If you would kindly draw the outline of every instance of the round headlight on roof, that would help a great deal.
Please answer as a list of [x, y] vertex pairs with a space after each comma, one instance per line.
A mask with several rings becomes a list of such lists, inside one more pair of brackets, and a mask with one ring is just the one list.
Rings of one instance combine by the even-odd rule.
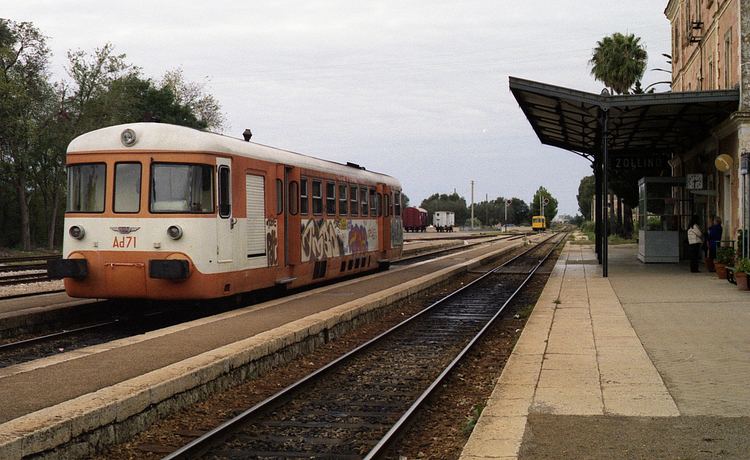
[[121, 141], [124, 146], [129, 147], [133, 146], [137, 142], [136, 134], [133, 130], [128, 128], [124, 130], [121, 134]]

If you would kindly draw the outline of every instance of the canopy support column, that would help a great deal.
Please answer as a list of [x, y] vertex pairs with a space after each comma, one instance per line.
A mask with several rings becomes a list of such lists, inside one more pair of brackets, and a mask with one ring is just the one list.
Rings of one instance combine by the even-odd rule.
[[604, 107], [602, 117], [602, 148], [603, 158], [602, 165], [603, 179], [602, 184], [603, 194], [602, 207], [603, 205], [602, 234], [602, 255], [601, 253], [602, 273], [603, 277], [608, 277], [608, 245], [609, 223], [608, 197], [609, 193], [608, 182], [608, 168], [609, 164], [608, 153], [608, 109]]

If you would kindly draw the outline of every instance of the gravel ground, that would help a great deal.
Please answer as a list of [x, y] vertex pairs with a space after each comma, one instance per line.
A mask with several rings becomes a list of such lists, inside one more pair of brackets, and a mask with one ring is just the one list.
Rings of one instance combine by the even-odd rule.
[[[467, 274], [442, 287], [397, 304], [377, 322], [367, 325], [329, 343], [310, 354], [278, 367], [263, 377], [245, 382], [230, 390], [211, 397], [203, 402], [187, 408], [157, 423], [128, 442], [113, 447], [96, 458], [117, 460], [130, 459], [156, 459], [162, 456], [296, 381], [379, 333], [412, 315], [474, 277]], [[500, 373], [548, 276], [541, 276], [532, 281], [532, 292], [523, 296], [511, 308], [505, 319], [500, 321], [457, 370], [446, 385], [437, 392], [428, 406], [416, 416], [410, 430], [393, 450], [391, 458], [457, 458], [461, 451], [486, 400], [489, 396]]]
[[63, 280], [53, 280], [51, 281], [47, 281], [34, 283], [20, 284], [16, 285], [0, 286], [0, 298], [24, 294], [41, 293], [60, 290], [64, 289]]

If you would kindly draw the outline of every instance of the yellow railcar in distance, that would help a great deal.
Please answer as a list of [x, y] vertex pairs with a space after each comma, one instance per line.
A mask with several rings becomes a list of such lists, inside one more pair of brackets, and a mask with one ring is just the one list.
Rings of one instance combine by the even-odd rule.
[[537, 231], [544, 231], [546, 228], [546, 220], [545, 216], [533, 216], [532, 219], [532, 230]]

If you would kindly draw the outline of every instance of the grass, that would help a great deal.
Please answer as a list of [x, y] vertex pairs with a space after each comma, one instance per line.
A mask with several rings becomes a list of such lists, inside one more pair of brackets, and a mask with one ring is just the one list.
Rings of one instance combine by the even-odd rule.
[[462, 428], [462, 432], [467, 436], [471, 434], [485, 406], [484, 404], [477, 404], [472, 407], [470, 414], [466, 416], [466, 420]]
[[517, 311], [516, 316], [520, 319], [528, 318], [533, 310], [535, 305], [533, 304], [529, 304], [523, 307], [522, 307]]

